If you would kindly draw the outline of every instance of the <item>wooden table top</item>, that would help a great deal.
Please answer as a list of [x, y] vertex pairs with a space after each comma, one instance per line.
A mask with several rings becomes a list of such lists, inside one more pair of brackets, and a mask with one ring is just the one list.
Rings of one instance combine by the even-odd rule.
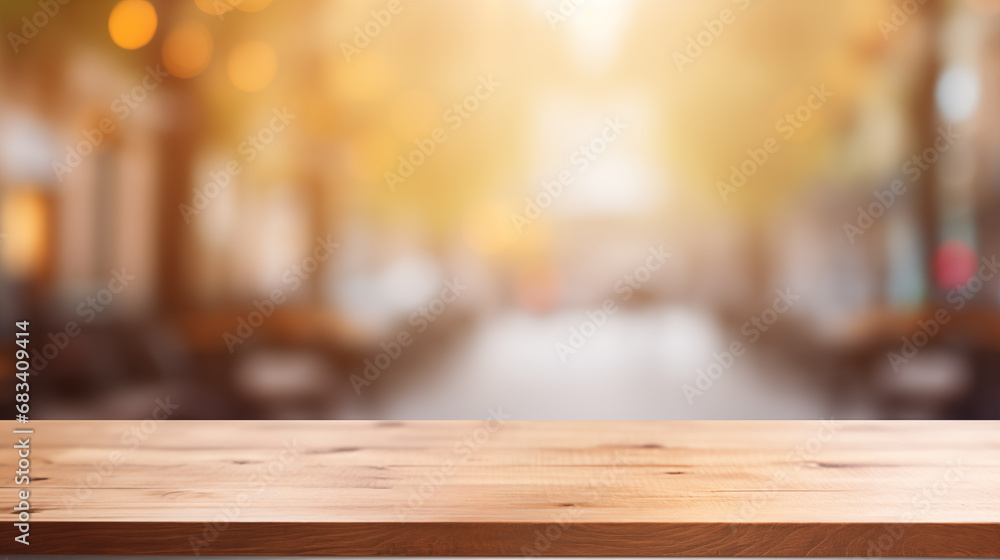
[[[500, 419], [487, 421], [287, 421], [33, 421], [30, 425], [30, 486], [14, 485], [17, 450], [2, 453], [4, 507], [0, 553], [181, 554], [485, 556], [1000, 556], [1000, 422], [877, 421], [631, 422], [525, 422]], [[29, 547], [14, 542], [17, 490], [30, 489]], [[27, 426], [5, 422], [9, 440], [17, 443], [12, 430]]]

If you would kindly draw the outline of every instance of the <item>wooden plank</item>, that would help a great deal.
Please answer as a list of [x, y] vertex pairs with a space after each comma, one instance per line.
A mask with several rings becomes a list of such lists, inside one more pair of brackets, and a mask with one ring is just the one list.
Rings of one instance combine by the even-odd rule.
[[[1000, 422], [859, 421], [725, 422], [334, 422], [146, 421], [32, 421], [30, 547], [14, 543], [14, 511], [4, 507], [0, 553], [356, 555], [447, 556], [1000, 556]], [[2, 457], [4, 495], [11, 507], [15, 501], [16, 452], [10, 449]], [[7, 433], [22, 426], [6, 421]]]

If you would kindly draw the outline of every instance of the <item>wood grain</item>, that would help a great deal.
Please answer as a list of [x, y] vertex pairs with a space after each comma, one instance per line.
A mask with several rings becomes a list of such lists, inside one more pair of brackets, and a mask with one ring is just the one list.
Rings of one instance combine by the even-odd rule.
[[[518, 556], [1000, 556], [1000, 422], [513, 422], [218, 422], [150, 421], [32, 422], [30, 547], [14, 543], [14, 512], [4, 507], [0, 553], [96, 554]], [[6, 475], [3, 494], [12, 507], [19, 487]], [[9, 447], [0, 467], [13, 476], [17, 454]], [[20, 425], [4, 422], [8, 434]]]

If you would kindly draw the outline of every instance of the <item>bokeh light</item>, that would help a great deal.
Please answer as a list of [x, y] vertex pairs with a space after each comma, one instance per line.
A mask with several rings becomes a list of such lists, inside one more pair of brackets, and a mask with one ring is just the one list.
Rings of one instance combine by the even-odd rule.
[[123, 48], [131, 50], [139, 48], [145, 45], [151, 40], [155, 33], [157, 25], [157, 15], [154, 7], [148, 2], [144, 0], [123, 0], [114, 7], [110, 15], [108, 25], [109, 32], [114, 43]]
[[196, 76], [206, 69], [211, 59], [213, 48], [213, 41], [211, 35], [205, 26], [198, 22], [185, 22], [171, 30], [164, 41], [162, 52], [162, 57], [164, 65], [169, 72], [175, 76], [182, 78], [190, 78]]
[[228, 59], [227, 68], [229, 77], [234, 86], [243, 91], [251, 92], [260, 90], [270, 84], [274, 77], [277, 69], [277, 58], [273, 49], [265, 41], [249, 41], [233, 47]]
[[5, 192], [0, 200], [0, 223], [3, 223], [7, 233], [0, 244], [3, 268], [16, 276], [24, 277], [36, 274], [41, 267], [46, 254], [48, 215], [43, 197], [36, 189], [18, 189]]
[[953, 240], [941, 244], [935, 253], [934, 264], [935, 277], [939, 286], [945, 289], [951, 289], [965, 285], [977, 271], [977, 256], [974, 250], [962, 241]]
[[940, 76], [936, 85], [935, 98], [938, 110], [946, 121], [952, 123], [958, 123], [966, 120], [973, 115], [978, 106], [980, 93], [979, 81], [975, 72], [970, 68], [963, 66], [954, 66], [946, 69]]

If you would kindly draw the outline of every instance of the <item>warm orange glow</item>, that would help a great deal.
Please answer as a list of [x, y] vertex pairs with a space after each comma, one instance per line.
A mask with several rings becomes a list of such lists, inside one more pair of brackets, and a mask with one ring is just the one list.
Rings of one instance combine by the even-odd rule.
[[241, 1], [234, 1], [233, 4], [240, 10], [246, 12], [256, 12], [262, 10], [271, 4], [271, 0], [243, 0]]
[[989, 16], [997, 14], [1000, 10], [1000, 1], [996, 0], [967, 0], [967, 4], [976, 12], [980, 15], [985, 16]]
[[211, 59], [213, 48], [213, 43], [211, 35], [203, 24], [196, 22], [186, 22], [171, 30], [164, 42], [162, 54], [163, 62], [167, 70], [175, 76], [182, 78], [191, 78], [201, 73], [208, 65]]
[[382, 181], [385, 170], [390, 169], [396, 160], [397, 153], [396, 142], [391, 135], [375, 129], [370, 129], [356, 135], [354, 145], [356, 151], [355, 160], [355, 171], [359, 178], [372, 181]]
[[224, 14], [233, 10], [233, 5], [232, 4], [239, 0], [195, 0], [195, 3], [199, 9], [208, 14], [216, 16]]
[[5, 236], [0, 241], [0, 250], [4, 269], [16, 276], [30, 276], [36, 274], [41, 268], [44, 262], [48, 238], [47, 231], [47, 212], [43, 196], [35, 190], [17, 190], [6, 192], [3, 197], [3, 203], [0, 209], [0, 223], [2, 223]]
[[326, 82], [333, 93], [348, 103], [371, 103], [383, 98], [388, 92], [392, 91], [392, 87], [397, 80], [397, 74], [396, 70], [391, 62], [377, 53], [373, 52], [349, 64], [342, 64], [332, 65], [327, 69]]
[[229, 77], [234, 86], [243, 91], [251, 92], [262, 89], [272, 82], [277, 68], [277, 60], [274, 50], [266, 43], [262, 41], [250, 41], [238, 45], [232, 49], [229, 56], [227, 67]]
[[194, 0], [199, 9], [208, 14], [218, 16], [231, 12], [235, 8], [245, 12], [256, 12], [262, 10], [271, 4], [271, 0]]
[[144, 46], [152, 39], [157, 27], [157, 16], [154, 7], [148, 2], [144, 0], [123, 0], [116, 5], [110, 15], [108, 25], [109, 32], [114, 43], [123, 48], [131, 50]]
[[397, 96], [389, 108], [387, 115], [392, 129], [398, 139], [409, 142], [416, 138], [425, 136], [436, 126], [440, 125], [442, 109], [438, 105], [433, 96], [422, 90], [408, 90]]
[[463, 221], [463, 236], [467, 245], [477, 252], [484, 255], [499, 255], [512, 248], [515, 242], [515, 233], [511, 226], [507, 208], [495, 203], [485, 203], [469, 211]]

